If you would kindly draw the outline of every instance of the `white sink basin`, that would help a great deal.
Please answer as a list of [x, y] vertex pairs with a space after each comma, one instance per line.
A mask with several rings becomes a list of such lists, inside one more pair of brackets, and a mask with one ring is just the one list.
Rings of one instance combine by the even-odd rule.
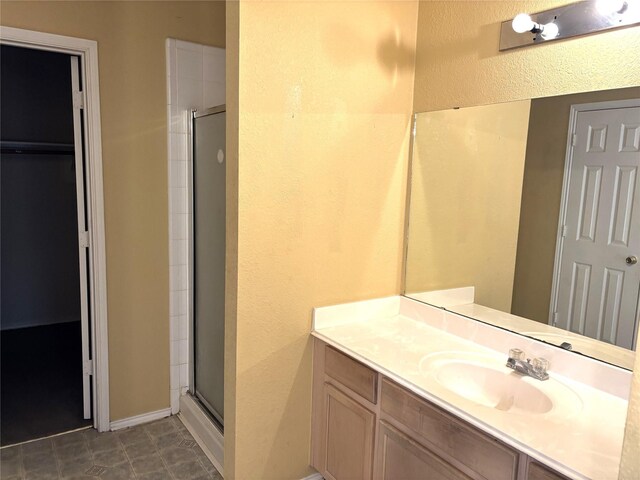
[[437, 385], [454, 394], [475, 404], [505, 412], [532, 415], [553, 414], [572, 415], [582, 410], [582, 401], [569, 387], [552, 378], [542, 381], [521, 375], [506, 367], [499, 357], [465, 352], [445, 352], [425, 356], [420, 363], [420, 373], [433, 379]]

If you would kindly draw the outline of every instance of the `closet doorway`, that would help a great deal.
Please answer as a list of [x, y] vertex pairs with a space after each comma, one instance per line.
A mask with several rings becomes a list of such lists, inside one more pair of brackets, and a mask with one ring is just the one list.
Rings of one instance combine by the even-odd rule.
[[1, 240], [1, 294], [0, 336], [1, 373], [0, 444], [5, 446], [93, 425], [91, 330], [89, 307], [89, 233], [87, 225], [83, 96], [81, 85], [80, 56], [2, 44], [0, 48], [1, 76], [0, 122]]

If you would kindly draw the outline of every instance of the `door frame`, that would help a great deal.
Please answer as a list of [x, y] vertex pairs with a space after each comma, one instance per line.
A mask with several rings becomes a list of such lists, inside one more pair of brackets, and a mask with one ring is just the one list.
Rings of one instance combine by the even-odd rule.
[[[609, 101], [571, 105], [567, 138], [563, 182], [560, 207], [554, 262], [553, 275], [549, 313], [548, 324], [554, 327], [554, 315], [558, 302], [560, 275], [560, 261], [562, 257], [564, 243], [563, 230], [567, 215], [570, 175], [573, 158], [573, 138], [576, 128], [578, 114], [582, 112], [591, 111], [625, 108], [640, 107], [640, 99], [627, 99], [625, 100]], [[640, 315], [640, 294], [636, 309], [636, 325], [634, 330], [637, 335], [637, 331]]]
[[92, 397], [94, 426], [99, 432], [110, 430], [109, 413], [109, 390], [106, 261], [103, 190], [100, 107], [98, 64], [98, 46], [96, 41], [9, 27], [0, 26], [0, 44], [63, 53], [81, 57], [82, 87], [84, 93], [85, 111], [86, 202], [89, 236], [89, 290], [91, 338], [91, 348], [93, 363]]

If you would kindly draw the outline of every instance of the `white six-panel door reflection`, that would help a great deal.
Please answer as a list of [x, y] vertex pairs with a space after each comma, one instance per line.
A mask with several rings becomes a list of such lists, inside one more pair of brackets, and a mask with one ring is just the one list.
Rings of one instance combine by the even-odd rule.
[[576, 118], [568, 188], [565, 198], [564, 224], [560, 230], [562, 245], [558, 273], [555, 312], [552, 312], [552, 322], [559, 327], [626, 348], [633, 348], [637, 320], [638, 298], [640, 287], [640, 265], [633, 263], [633, 258], [640, 255], [640, 188], [638, 184], [638, 171], [640, 164], [640, 107], [579, 111]]

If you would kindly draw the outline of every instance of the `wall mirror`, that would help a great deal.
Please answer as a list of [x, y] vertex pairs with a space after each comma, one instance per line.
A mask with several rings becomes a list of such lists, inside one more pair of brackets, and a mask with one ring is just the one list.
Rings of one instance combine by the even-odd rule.
[[411, 163], [409, 211], [405, 273], [405, 295], [433, 305], [629, 369], [632, 369], [639, 318], [640, 262], [640, 86], [621, 89], [589, 92], [416, 114]]

